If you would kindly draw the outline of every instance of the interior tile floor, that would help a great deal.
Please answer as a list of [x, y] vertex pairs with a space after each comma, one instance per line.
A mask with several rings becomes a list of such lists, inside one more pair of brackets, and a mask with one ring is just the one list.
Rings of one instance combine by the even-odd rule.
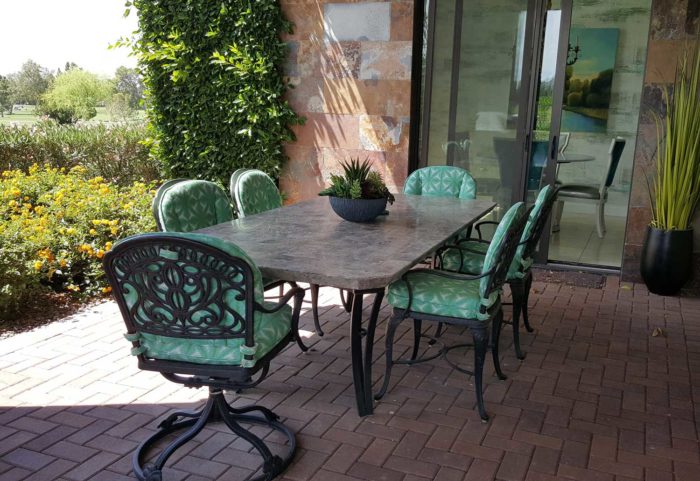
[[561, 220], [559, 232], [552, 233], [550, 240], [549, 259], [555, 261], [617, 268], [621, 266], [626, 224], [626, 218], [622, 216], [605, 215], [606, 231], [602, 239], [598, 237], [596, 226], [596, 215], [592, 206], [590, 213], [568, 212], [564, 210]]
[[[499, 382], [487, 357], [485, 396], [491, 420], [483, 424], [475, 412], [472, 379], [438, 361], [411, 367], [396, 366], [388, 395], [376, 405], [375, 414], [361, 419], [356, 415], [349, 360], [348, 316], [339, 305], [337, 290], [322, 289], [322, 321], [326, 336], [315, 336], [308, 310], [301, 322], [313, 351], [303, 354], [292, 344], [274, 362], [271, 376], [258, 387], [244, 392], [236, 402], [256, 401], [275, 410], [297, 434], [299, 448], [295, 461], [281, 479], [289, 481], [429, 481], [572, 481], [695, 481], [699, 479], [698, 418], [700, 407], [700, 299], [651, 296], [643, 286], [622, 284], [610, 276], [602, 289], [535, 282], [530, 313], [535, 333], [521, 335], [527, 358], [520, 362], [513, 355], [511, 330], [506, 329], [502, 339], [503, 367], [509, 378]], [[177, 386], [154, 373], [140, 372], [123, 336], [124, 326], [113, 303], [106, 302], [60, 322], [0, 340], [0, 480], [119, 481], [130, 479], [131, 452], [169, 410], [199, 405], [206, 392]], [[244, 480], [255, 466], [246, 446], [216, 424], [177, 453], [164, 473], [165, 481]], [[390, 308], [382, 308], [375, 348], [375, 387], [383, 380], [384, 324]], [[397, 341], [397, 353], [405, 353], [412, 343], [407, 324]], [[449, 328], [448, 342], [466, 338], [460, 329]], [[470, 363], [471, 351], [454, 354], [459, 362]]]

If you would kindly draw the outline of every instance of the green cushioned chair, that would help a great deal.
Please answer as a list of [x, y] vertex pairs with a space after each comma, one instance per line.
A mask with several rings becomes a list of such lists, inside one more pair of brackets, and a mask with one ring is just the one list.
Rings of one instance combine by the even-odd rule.
[[[435, 358], [435, 356], [420, 360], [415, 359], [422, 321], [431, 321], [469, 327], [473, 337], [475, 356], [474, 372], [458, 369], [474, 375], [478, 410], [482, 420], [489, 420], [484, 406], [482, 389], [483, 367], [489, 339], [490, 326], [493, 322], [492, 354], [496, 372], [500, 379], [505, 379], [500, 367], [498, 353], [498, 342], [502, 319], [501, 290], [524, 228], [526, 219], [524, 205], [520, 203], [511, 207], [502, 220], [487, 251], [485, 261], [479, 275], [469, 275], [431, 269], [415, 269], [408, 272], [400, 279], [389, 286], [387, 300], [393, 308], [393, 314], [387, 325], [386, 344], [386, 370], [383, 385], [375, 398], [380, 399], [385, 393], [389, 385], [392, 366], [398, 362], [412, 363]], [[393, 361], [393, 340], [397, 326], [406, 318], [414, 319], [414, 353], [409, 361]], [[446, 356], [449, 347], [440, 351]]]
[[[261, 213], [273, 209], [283, 207], [282, 197], [273, 180], [265, 173], [257, 169], [243, 168], [235, 171], [230, 178], [230, 192], [235, 204], [236, 212], [239, 217], [244, 217]], [[316, 332], [320, 336], [324, 335], [320, 323], [318, 308], [319, 285], [310, 283], [312, 314]], [[280, 286], [285, 281], [274, 279], [265, 279], [265, 290]]]
[[450, 166], [432, 166], [419, 169], [410, 174], [405, 183], [403, 193], [409, 195], [438, 196], [444, 197], [448, 196], [463, 199], [472, 199], [476, 198], [476, 182], [469, 172], [458, 167]]
[[[506, 281], [510, 286], [513, 298], [513, 323], [514, 346], [518, 359], [524, 359], [524, 355], [521, 349], [519, 337], [519, 321], [521, 312], [527, 332], [532, 332], [528, 317], [528, 303], [532, 281], [532, 273], [530, 268], [533, 262], [533, 256], [545, 226], [557, 197], [557, 191], [552, 186], [545, 186], [539, 193], [531, 211], [513, 260], [508, 270]], [[445, 270], [469, 274], [475, 274], [482, 271], [490, 242], [482, 239], [481, 227], [488, 224], [498, 224], [490, 221], [479, 222], [475, 227], [479, 235], [479, 239], [462, 239], [454, 246], [447, 246], [439, 251], [437, 266]]]
[[[477, 183], [469, 172], [461, 168], [453, 166], [432, 166], [418, 169], [409, 175], [404, 185], [403, 193], [407, 195], [415, 195], [445, 197], [454, 197], [462, 199], [476, 199]], [[461, 238], [468, 238], [471, 234], [471, 228], [467, 228], [459, 233], [454, 241]]]
[[[204, 407], [197, 411], [182, 410], [174, 412], [162, 421], [157, 430], [140, 445], [133, 456], [133, 471], [140, 481], [161, 481], [163, 467], [173, 452], [197, 435], [209, 422], [222, 421], [240, 438], [248, 442], [263, 458], [257, 479], [271, 479], [284, 471], [291, 461], [296, 447], [295, 435], [269, 409], [259, 406], [233, 408], [224, 396], [224, 391], [233, 392], [256, 385], [266, 377], [271, 360], [298, 335], [298, 322], [303, 295], [303, 289], [293, 288], [276, 304], [264, 301], [262, 275], [250, 258], [236, 245], [200, 234], [188, 233], [160, 233], [135, 236], [118, 242], [104, 257], [104, 268], [127, 329], [126, 338], [132, 345], [131, 354], [137, 357], [139, 369], [159, 372], [169, 380], [192, 388], [208, 387], [209, 395]], [[282, 455], [275, 455], [260, 437], [260, 431], [251, 432], [250, 425], [262, 425], [283, 435], [274, 441], [286, 446]], [[149, 450], [163, 445], [162, 439], [183, 430], [153, 461], [146, 463]], [[234, 459], [238, 450], [229, 449], [229, 455]], [[293, 308], [287, 304], [293, 299]]]

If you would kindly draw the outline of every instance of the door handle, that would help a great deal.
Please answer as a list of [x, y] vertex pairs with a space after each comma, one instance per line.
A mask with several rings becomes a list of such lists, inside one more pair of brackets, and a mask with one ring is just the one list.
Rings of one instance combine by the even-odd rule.
[[550, 158], [551, 159], [556, 161], [558, 149], [558, 137], [553, 135], [551, 143]]

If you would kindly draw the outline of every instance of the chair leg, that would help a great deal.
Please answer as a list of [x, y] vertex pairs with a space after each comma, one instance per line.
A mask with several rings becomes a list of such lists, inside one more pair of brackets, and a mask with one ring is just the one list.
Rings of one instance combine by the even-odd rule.
[[474, 344], [475, 365], [474, 370], [474, 377], [477, 405], [480, 417], [484, 421], [488, 421], [489, 417], [485, 409], [483, 395], [483, 371], [488, 343], [488, 330], [487, 326], [471, 327]]
[[418, 353], [419, 347], [422, 331], [422, 321], [419, 319], [414, 319], [414, 343], [412, 352], [410, 360], [412, 361], [416, 360]]
[[601, 200], [597, 205], [597, 229], [598, 237], [602, 239], [606, 231], [604, 216], [604, 208], [605, 202]]
[[[269, 480], [282, 473], [291, 462], [296, 450], [296, 440], [292, 431], [278, 421], [278, 416], [262, 406], [252, 406], [241, 408], [233, 408], [226, 401], [221, 389], [211, 388], [205, 408], [197, 412], [197, 417], [190, 416], [194, 412], [184, 411], [182, 415], [188, 419], [169, 424], [167, 427], [163, 427], [139, 445], [133, 457], [133, 471], [138, 481], [162, 481], [162, 469], [174, 452], [196, 436], [208, 422], [223, 421], [235, 434], [249, 442], [263, 459], [262, 474], [252, 479], [258, 481]], [[239, 424], [240, 422], [268, 427], [283, 435], [289, 443], [283, 457], [273, 455], [265, 443], [249, 430]], [[189, 428], [163, 449], [153, 462], [143, 463], [151, 447], [174, 432]], [[252, 411], [260, 411], [264, 417], [242, 414]]]
[[374, 399], [377, 400], [381, 399], [385, 394], [388, 388], [390, 380], [391, 370], [393, 366], [393, 343], [396, 329], [403, 319], [403, 314], [394, 313], [394, 314], [388, 322], [387, 325], [387, 330], [385, 338], [385, 353], [386, 363], [384, 379], [381, 387], [377, 394], [375, 394]]
[[526, 330], [531, 334], [534, 330], [529, 323], [528, 310], [528, 306], [532, 283], [532, 273], [529, 269], [524, 280], [524, 299], [522, 305], [522, 309], [523, 319]]
[[318, 336], [323, 336], [324, 334], [321, 328], [320, 323], [318, 310], [319, 284], [310, 284], [311, 297], [312, 309], [312, 314], [316, 332]]
[[495, 370], [497, 375], [500, 380], [506, 380], [507, 376], [502, 372], [500, 363], [499, 348], [499, 342], [503, 318], [503, 311], [500, 307], [493, 320], [493, 328], [491, 349]]
[[519, 333], [520, 317], [524, 300], [524, 283], [517, 281], [519, 282], [510, 282], [513, 301], [512, 328], [513, 326], [513, 343], [517, 358], [523, 360], [525, 356], [521, 349]]

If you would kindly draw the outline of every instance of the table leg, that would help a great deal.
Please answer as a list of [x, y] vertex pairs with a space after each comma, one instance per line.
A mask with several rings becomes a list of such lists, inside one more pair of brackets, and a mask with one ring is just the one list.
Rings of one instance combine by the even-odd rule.
[[[352, 291], [351, 318], [351, 351], [353, 378], [358, 414], [364, 416], [372, 414], [373, 410], [373, 404], [371, 371], [374, 336], [377, 320], [385, 290], [357, 291]], [[365, 331], [365, 346], [363, 355], [362, 339], [363, 335], [362, 323], [363, 317], [362, 312], [364, 294], [376, 294]]]

